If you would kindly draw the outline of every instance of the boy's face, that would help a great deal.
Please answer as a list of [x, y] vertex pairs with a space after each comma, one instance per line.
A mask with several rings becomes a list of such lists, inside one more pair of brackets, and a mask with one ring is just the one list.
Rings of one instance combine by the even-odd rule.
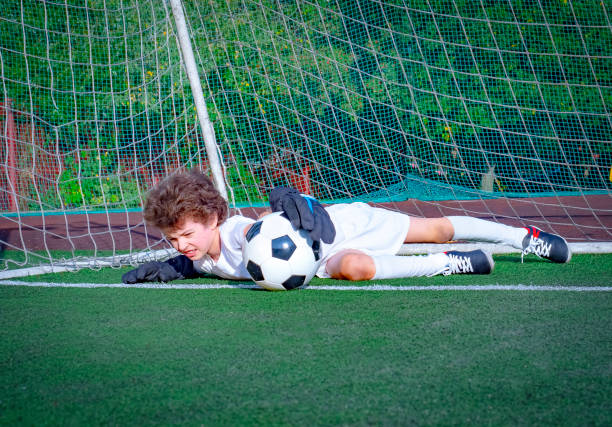
[[207, 224], [187, 218], [175, 229], [164, 231], [165, 236], [175, 249], [192, 260], [199, 260], [207, 254], [211, 255], [214, 259], [217, 258], [220, 252], [220, 246], [219, 235], [216, 215]]

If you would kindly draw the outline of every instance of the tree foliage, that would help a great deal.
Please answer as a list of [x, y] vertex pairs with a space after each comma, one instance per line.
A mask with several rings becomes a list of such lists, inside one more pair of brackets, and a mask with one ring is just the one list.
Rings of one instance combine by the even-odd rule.
[[[184, 3], [209, 112], [232, 185], [240, 201], [261, 201], [271, 185], [292, 183], [292, 177], [307, 174], [318, 196], [332, 199], [365, 194], [403, 182], [406, 174], [470, 188], [478, 188], [483, 175], [494, 168], [498, 180], [495, 190], [510, 193], [609, 189], [608, 174], [612, 157], [609, 136], [612, 125], [612, 34], [604, 2], [570, 1], [531, 2], [514, 0], [508, 2], [329, 0], [303, 1], [189, 0]], [[45, 141], [35, 141], [39, 150], [55, 151], [63, 166], [55, 178], [56, 189], [44, 204], [54, 207], [101, 205], [101, 196], [106, 202], [139, 204], [141, 193], [161, 176], [179, 166], [207, 166], [189, 85], [183, 71], [171, 13], [165, 1], [93, 0], [83, 2], [8, 2], [0, 20], [1, 80], [6, 99], [11, 99], [22, 124], [45, 128]], [[77, 197], [69, 183], [89, 181], [92, 188]]]

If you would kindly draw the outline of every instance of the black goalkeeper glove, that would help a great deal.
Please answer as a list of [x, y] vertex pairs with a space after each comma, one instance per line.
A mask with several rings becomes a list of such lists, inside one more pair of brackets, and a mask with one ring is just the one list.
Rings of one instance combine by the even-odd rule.
[[317, 200], [309, 196], [300, 194], [296, 189], [285, 187], [275, 187], [270, 194], [270, 206], [274, 212], [284, 212], [287, 216], [294, 227], [303, 229], [309, 232], [309, 234], [313, 241], [321, 240], [326, 243], [332, 243], [336, 235], [336, 231], [333, 223], [328, 213]]
[[128, 284], [132, 284], [142, 282], [167, 282], [183, 278], [183, 276], [179, 273], [169, 264], [166, 262], [151, 261], [139, 266], [139, 267], [122, 275], [122, 282]]
[[193, 266], [193, 262], [183, 255], [182, 255], [163, 262], [154, 261], [145, 263], [137, 268], [122, 275], [122, 282], [128, 284], [132, 284], [142, 282], [166, 282], [188, 278], [197, 277], [198, 273]]

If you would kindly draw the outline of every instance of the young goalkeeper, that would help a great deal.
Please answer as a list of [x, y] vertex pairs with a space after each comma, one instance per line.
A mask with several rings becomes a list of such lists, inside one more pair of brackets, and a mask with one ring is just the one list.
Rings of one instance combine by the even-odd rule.
[[[321, 240], [322, 261], [316, 276], [350, 280], [362, 280], [464, 273], [471, 274], [489, 274], [493, 269], [493, 261], [490, 255], [480, 250], [467, 252], [453, 251], [423, 256], [395, 256], [403, 243], [441, 243], [453, 240], [472, 240], [507, 244], [522, 250], [522, 255], [532, 253], [555, 262], [569, 262], [571, 254], [564, 239], [533, 227], [517, 228], [475, 218], [462, 216], [452, 216], [440, 218], [418, 218], [361, 203], [337, 204], [324, 208], [318, 201], [291, 188], [277, 187], [269, 194], [272, 211], [284, 211], [293, 224], [308, 231], [313, 240]], [[158, 228], [181, 255], [164, 262], [149, 262], [124, 274], [122, 280], [126, 283], [153, 281], [165, 282], [210, 274], [229, 279], [243, 280], [251, 279], [242, 261], [242, 248], [245, 242], [245, 234], [255, 220], [239, 215], [228, 218], [228, 205], [208, 177], [199, 171], [192, 170], [169, 175], [149, 192], [144, 209], [144, 218], [147, 224]]]

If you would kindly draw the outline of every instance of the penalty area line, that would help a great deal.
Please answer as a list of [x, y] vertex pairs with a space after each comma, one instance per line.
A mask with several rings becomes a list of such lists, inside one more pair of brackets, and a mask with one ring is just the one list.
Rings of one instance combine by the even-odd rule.
[[[350, 285], [326, 285], [308, 286], [302, 289], [306, 291], [408, 291], [526, 291], [558, 291], [581, 292], [612, 292], [612, 286], [549, 286], [516, 284], [518, 285], [445, 285], [423, 286], [402, 286], [373, 284], [360, 286]], [[223, 289], [261, 289], [257, 284], [175, 284], [149, 283], [125, 284], [121, 283], [115, 284], [85, 283], [65, 283], [31, 282], [8, 280], [0, 280], [0, 286], [54, 287], [69, 288], [120, 288], [129, 289], [133, 288], [148, 289], [185, 289], [200, 290]]]

